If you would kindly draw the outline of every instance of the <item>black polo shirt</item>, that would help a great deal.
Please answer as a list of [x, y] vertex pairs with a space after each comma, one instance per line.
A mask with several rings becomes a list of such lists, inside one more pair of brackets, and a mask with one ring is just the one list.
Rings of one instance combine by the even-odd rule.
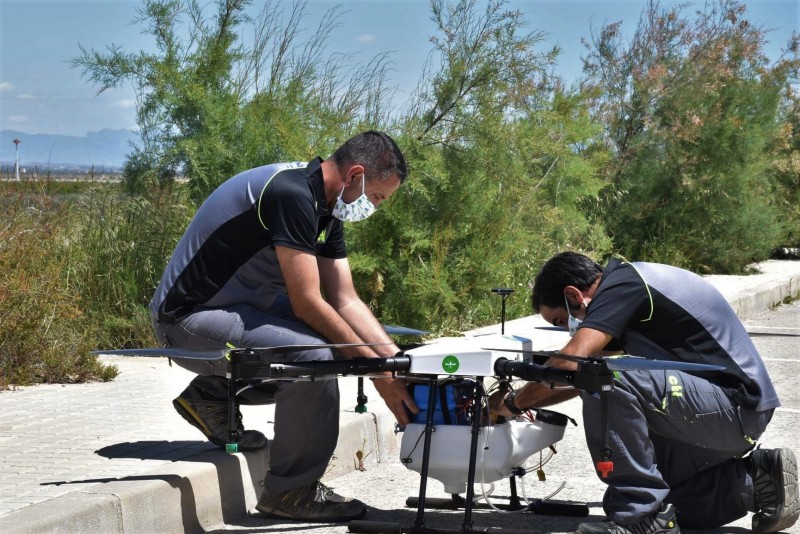
[[278, 245], [333, 259], [347, 257], [342, 223], [331, 216], [326, 201], [321, 166], [322, 161], [318, 158], [306, 164], [301, 162], [275, 164], [251, 169], [229, 179], [213, 192], [198, 210], [178, 244], [168, 264], [150, 305], [154, 318], [163, 322], [175, 322], [199, 307], [224, 307], [240, 303], [246, 303], [265, 310], [280, 294], [285, 293], [285, 283], [274, 248]]
[[671, 266], [651, 263], [624, 263], [614, 259], [605, 267], [598, 287], [589, 304], [581, 327], [589, 327], [610, 334], [628, 354], [658, 359], [720, 365], [726, 367], [726, 371], [711, 373], [695, 373], [727, 389], [734, 400], [744, 406], [761, 410], [771, 409], [780, 405], [776, 392], [762, 360], [740, 320], [721, 293], [703, 278], [691, 272]]

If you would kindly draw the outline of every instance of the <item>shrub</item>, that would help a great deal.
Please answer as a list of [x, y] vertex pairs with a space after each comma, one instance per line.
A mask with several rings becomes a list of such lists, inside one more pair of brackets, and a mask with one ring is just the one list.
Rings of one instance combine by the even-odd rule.
[[75, 287], [67, 283], [68, 264], [65, 257], [57, 252], [67, 243], [67, 229], [63, 223], [64, 208], [47, 195], [21, 192], [5, 188], [0, 198], [4, 221], [0, 229], [0, 389], [43, 382], [80, 382], [91, 379], [110, 380], [117, 375], [117, 367], [104, 365], [89, 353], [93, 346], [93, 326], [79, 306], [81, 298]]
[[120, 187], [96, 184], [71, 203], [65, 218], [69, 229], [68, 244], [63, 251], [69, 266], [69, 281], [81, 297], [81, 307], [96, 326], [96, 343], [103, 348], [119, 348], [151, 346], [155, 343], [147, 306], [175, 244], [190, 220], [193, 209], [185, 199], [183, 189], [177, 185], [161, 189], [156, 194], [131, 196], [121, 193]]

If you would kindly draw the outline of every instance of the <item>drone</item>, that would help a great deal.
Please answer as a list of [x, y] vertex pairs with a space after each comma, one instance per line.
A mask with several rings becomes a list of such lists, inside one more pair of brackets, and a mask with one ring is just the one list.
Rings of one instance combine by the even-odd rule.
[[[401, 351], [395, 357], [277, 363], [270, 361], [272, 356], [313, 349], [347, 347], [355, 344], [292, 345], [254, 348], [234, 348], [211, 350], [189, 350], [172, 348], [93, 351], [97, 354], [152, 356], [206, 360], [226, 359], [228, 368], [229, 440], [225, 450], [235, 454], [240, 434], [236, 427], [236, 395], [243, 388], [266, 381], [332, 378], [336, 376], [365, 376], [389, 373], [423, 385], [424, 401], [423, 420], [405, 426], [400, 452], [401, 460], [407, 467], [420, 473], [419, 497], [406, 503], [417, 504], [415, 525], [407, 527], [393, 523], [358, 520], [349, 522], [349, 531], [360, 533], [407, 532], [419, 533], [482, 532], [473, 528], [474, 486], [477, 479], [479, 442], [491, 442], [492, 446], [481, 463], [481, 480], [487, 482], [513, 477], [525, 459], [563, 439], [568, 417], [542, 409], [534, 421], [510, 420], [490, 425], [483, 416], [484, 378], [493, 377], [502, 380], [516, 379], [572, 387], [601, 394], [613, 388], [615, 371], [653, 369], [696, 371], [716, 371], [724, 368], [711, 365], [655, 360], [632, 356], [579, 358], [548, 351], [536, 351], [524, 348], [530, 342], [523, 338], [501, 334], [440, 341]], [[440, 480], [455, 499], [450, 503], [437, 502], [440, 507], [464, 507], [464, 519], [460, 530], [426, 529], [424, 520], [428, 477]], [[461, 424], [442, 424], [434, 419], [450, 407], [441, 402], [458, 385], [464, 398], [473, 399], [467, 410], [461, 410]], [[588, 507], [556, 505], [549, 512], [540, 506], [533, 513], [588, 514]], [[565, 358], [576, 363], [576, 370], [566, 370], [537, 363], [550, 358]], [[597, 467], [601, 473], [613, 469], [609, 450]], [[465, 491], [467, 497], [456, 501], [455, 496]], [[517, 497], [512, 485], [512, 499]]]
[[[349, 532], [371, 534], [391, 532], [428, 533], [466, 533], [487, 531], [473, 526], [472, 513], [476, 507], [474, 486], [480, 469], [480, 483], [508, 478], [511, 486], [511, 499], [507, 509], [524, 510], [539, 514], [588, 515], [588, 505], [543, 502], [521, 503], [516, 494], [515, 477], [521, 476], [521, 465], [533, 454], [548, 448], [563, 438], [569, 417], [557, 412], [535, 408], [536, 419], [491, 420], [488, 416], [484, 379], [493, 378], [502, 383], [518, 380], [568, 387], [599, 394], [605, 415], [607, 408], [606, 393], [614, 389], [614, 372], [633, 370], [679, 370], [691, 372], [723, 371], [721, 366], [649, 359], [635, 356], [595, 357], [576, 357], [553, 351], [532, 350], [532, 341], [521, 336], [505, 334], [505, 299], [514, 290], [499, 288], [491, 290], [503, 298], [503, 320], [501, 333], [463, 338], [450, 338], [402, 347], [394, 357], [276, 363], [273, 356], [323, 348], [334, 349], [377, 344], [327, 344], [197, 350], [162, 348], [95, 351], [94, 354], [148, 356], [227, 361], [229, 422], [227, 452], [236, 453], [241, 432], [236, 428], [237, 394], [252, 385], [283, 380], [314, 380], [347, 376], [391, 375], [406, 378], [421, 412], [403, 430], [400, 457], [406, 467], [420, 473], [418, 498], [409, 498], [406, 504], [417, 509], [414, 525], [360, 520], [350, 521]], [[455, 531], [425, 527], [425, 510], [430, 507], [465, 510], [461, 527]], [[441, 481], [453, 499], [427, 499], [428, 477]], [[610, 449], [606, 440], [596, 467], [602, 477], [614, 468]], [[390, 335], [421, 335], [428, 332], [400, 327], [383, 326]], [[575, 370], [566, 370], [544, 364], [553, 357], [575, 362]], [[359, 382], [357, 411], [365, 411], [366, 397]], [[602, 432], [608, 440], [606, 417], [602, 416]], [[477, 456], [482, 441], [481, 460]]]

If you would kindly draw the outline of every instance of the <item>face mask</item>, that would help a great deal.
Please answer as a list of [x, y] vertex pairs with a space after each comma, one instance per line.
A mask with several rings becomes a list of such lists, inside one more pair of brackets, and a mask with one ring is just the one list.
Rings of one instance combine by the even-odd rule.
[[362, 178], [362, 194], [353, 202], [348, 204], [343, 201], [342, 196], [345, 188], [343, 187], [332, 211], [332, 215], [338, 219], [345, 222], [356, 222], [366, 219], [374, 213], [376, 209], [365, 193], [365, 183], [366, 179], [364, 175]]
[[567, 298], [565, 294], [565, 302], [566, 308], [568, 315], [568, 324], [569, 336], [573, 337], [575, 334], [582, 321], [572, 316], [570, 312], [570, 307]]

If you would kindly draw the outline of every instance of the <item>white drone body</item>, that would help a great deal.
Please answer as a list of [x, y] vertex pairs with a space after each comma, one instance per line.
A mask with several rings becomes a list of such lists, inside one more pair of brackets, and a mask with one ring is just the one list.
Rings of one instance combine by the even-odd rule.
[[475, 376], [482, 377], [495, 376], [494, 365], [499, 358], [513, 359], [520, 361], [524, 360], [522, 353], [492, 351], [486, 347], [505, 349], [518, 349], [522, 351], [529, 351], [533, 348], [531, 340], [515, 335], [488, 334], [469, 338], [443, 338], [431, 343], [406, 351], [406, 355], [411, 357], [411, 365], [408, 374], [459, 376]]

